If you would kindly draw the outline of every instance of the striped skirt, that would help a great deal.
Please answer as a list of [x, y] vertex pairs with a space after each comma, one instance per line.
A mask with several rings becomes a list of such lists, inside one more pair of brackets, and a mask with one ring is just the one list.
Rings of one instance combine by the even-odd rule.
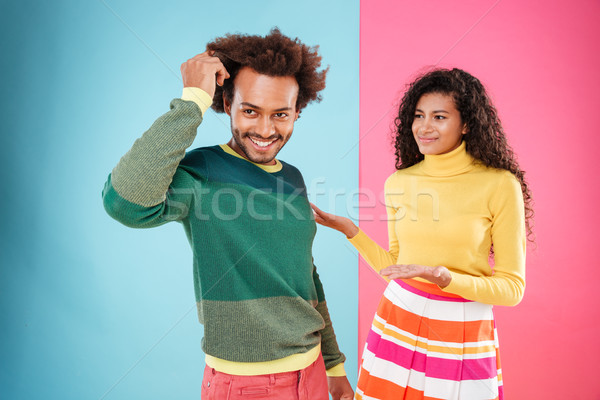
[[491, 305], [466, 300], [458, 296], [443, 292], [437, 286], [413, 280], [395, 280], [390, 282], [379, 305], [364, 349], [356, 392], [356, 400], [385, 399], [418, 399], [435, 400], [439, 399], [476, 400], [503, 399], [502, 382], [497, 335]]

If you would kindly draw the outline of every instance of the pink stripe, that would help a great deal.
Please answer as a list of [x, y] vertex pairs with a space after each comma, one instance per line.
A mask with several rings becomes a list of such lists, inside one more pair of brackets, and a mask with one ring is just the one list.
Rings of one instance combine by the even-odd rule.
[[396, 279], [395, 282], [408, 291], [417, 295], [433, 300], [445, 301], [454, 302], [470, 302], [472, 301], [460, 298], [447, 297], [429, 293], [416, 288], [408, 284], [400, 279]]
[[370, 330], [367, 340], [367, 348], [379, 358], [391, 362], [404, 368], [413, 370], [424, 373], [429, 377], [456, 381], [465, 380], [476, 380], [493, 378], [497, 376], [497, 370], [496, 357], [491, 357], [479, 359], [452, 360], [428, 356], [419, 352], [413, 351], [389, 341], [381, 338], [379, 334], [372, 330]]

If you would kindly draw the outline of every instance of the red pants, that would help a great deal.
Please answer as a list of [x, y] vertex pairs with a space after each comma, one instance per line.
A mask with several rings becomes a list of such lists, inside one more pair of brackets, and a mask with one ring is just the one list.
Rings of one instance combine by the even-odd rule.
[[226, 400], [249, 399], [257, 400], [264, 399], [301, 400], [329, 400], [327, 380], [323, 360], [321, 354], [316, 361], [306, 368], [299, 371], [288, 372], [265, 375], [244, 376], [221, 373], [207, 366], [204, 371], [201, 394], [201, 400]]

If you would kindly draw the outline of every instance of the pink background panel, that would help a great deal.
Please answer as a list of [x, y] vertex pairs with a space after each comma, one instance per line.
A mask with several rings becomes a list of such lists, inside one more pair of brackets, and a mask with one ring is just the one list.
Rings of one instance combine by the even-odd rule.
[[[404, 85], [426, 66], [460, 67], [478, 77], [487, 87], [498, 109], [510, 142], [525, 170], [534, 196], [536, 244], [528, 249], [527, 286], [524, 300], [516, 308], [495, 307], [499, 332], [506, 394], [508, 399], [590, 399], [599, 397], [600, 382], [595, 369], [600, 352], [600, 296], [597, 290], [600, 272], [596, 250], [598, 246], [598, 199], [600, 192], [597, 155], [600, 144], [599, 124], [600, 54], [598, 50], [600, 5], [599, 1], [427, 1], [396, 1], [370, 0], [361, 2], [360, 111], [360, 187], [364, 194], [361, 199], [361, 228], [387, 248], [385, 210], [381, 203], [383, 182], [395, 170], [390, 129]], [[359, 350], [360, 354], [375, 309], [385, 284], [362, 260], [359, 270]]]

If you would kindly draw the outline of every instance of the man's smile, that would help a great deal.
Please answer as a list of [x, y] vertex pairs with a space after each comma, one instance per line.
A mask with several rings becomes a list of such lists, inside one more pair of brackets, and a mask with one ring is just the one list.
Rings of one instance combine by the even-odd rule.
[[278, 138], [267, 140], [262, 140], [249, 136], [248, 135], [249, 138], [252, 142], [253, 143], [261, 148], [266, 148], [276, 141], [277, 139]]

